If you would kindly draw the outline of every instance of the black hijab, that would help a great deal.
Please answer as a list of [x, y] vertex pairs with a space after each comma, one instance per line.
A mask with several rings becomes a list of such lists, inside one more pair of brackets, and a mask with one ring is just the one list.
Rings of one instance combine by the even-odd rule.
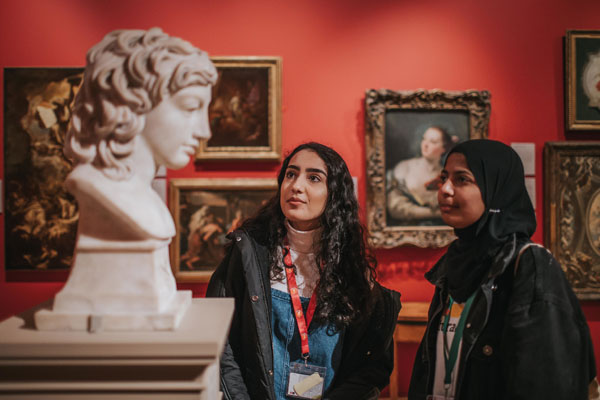
[[514, 239], [527, 239], [535, 232], [536, 226], [535, 212], [525, 187], [524, 172], [520, 157], [511, 147], [497, 141], [481, 139], [463, 142], [454, 147], [448, 154], [457, 153], [463, 154], [480, 190], [485, 207], [485, 211], [478, 221], [466, 228], [453, 230], [458, 238], [449, 247], [447, 252], [438, 262], [432, 271], [446, 278], [448, 291], [455, 301], [464, 302], [482, 283], [493, 264], [493, 259], [508, 242], [514, 242]]

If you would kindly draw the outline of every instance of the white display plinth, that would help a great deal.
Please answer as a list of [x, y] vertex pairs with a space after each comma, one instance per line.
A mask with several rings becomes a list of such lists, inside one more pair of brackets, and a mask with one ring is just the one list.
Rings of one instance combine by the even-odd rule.
[[0, 323], [0, 399], [104, 399], [108, 398], [135, 399], [220, 399], [219, 359], [225, 343], [234, 306], [233, 299], [206, 299], [194, 299], [177, 330], [148, 332], [140, 331], [118, 332], [38, 331], [34, 327], [33, 314], [41, 308], [51, 306], [47, 303]]
[[117, 241], [99, 240], [79, 234], [72, 269], [66, 284], [55, 297], [52, 310], [42, 310], [35, 315], [36, 328], [40, 330], [87, 330], [94, 331], [103, 330], [112, 331], [135, 330], [171, 330], [176, 329], [183, 315], [191, 303], [191, 291], [176, 291], [176, 284], [170, 269], [168, 247], [170, 240]]

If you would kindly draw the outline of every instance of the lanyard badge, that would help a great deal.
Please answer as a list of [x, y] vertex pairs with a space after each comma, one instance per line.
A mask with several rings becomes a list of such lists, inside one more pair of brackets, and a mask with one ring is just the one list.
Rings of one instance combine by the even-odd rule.
[[452, 373], [456, 364], [460, 342], [461, 342], [464, 328], [467, 317], [476, 293], [475, 291], [467, 300], [459, 318], [459, 320], [455, 330], [453, 339], [450, 348], [448, 348], [447, 337], [447, 331], [453, 304], [455, 303], [451, 296], [449, 297], [448, 312], [444, 320], [443, 327], [444, 350], [443, 352], [444, 356], [445, 368], [444, 386], [446, 393], [445, 398], [448, 398], [448, 392], [451, 386], [452, 378]]
[[286, 239], [283, 248], [283, 262], [285, 267], [288, 289], [291, 299], [295, 318], [300, 335], [303, 363], [291, 362], [288, 380], [287, 396], [300, 399], [320, 399], [323, 393], [326, 368], [308, 364], [310, 356], [310, 351], [308, 337], [308, 328], [312, 320], [316, 307], [316, 289], [313, 293], [310, 299], [307, 311], [305, 316], [302, 307], [295, 275], [295, 267], [292, 260], [289, 246]]

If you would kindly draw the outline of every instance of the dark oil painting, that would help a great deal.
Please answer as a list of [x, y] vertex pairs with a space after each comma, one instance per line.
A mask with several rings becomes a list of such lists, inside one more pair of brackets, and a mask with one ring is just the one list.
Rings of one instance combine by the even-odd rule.
[[180, 219], [178, 224], [179, 232], [179, 272], [204, 271], [213, 271], [224, 256], [224, 247], [227, 242], [226, 235], [239, 227], [244, 220], [252, 215], [275, 194], [276, 189], [262, 190], [255, 190], [251, 188], [244, 190], [221, 190], [197, 189], [182, 189], [180, 195]]
[[78, 212], [74, 199], [63, 187], [64, 180], [72, 167], [63, 154], [63, 145], [71, 113], [71, 105], [82, 79], [83, 68], [5, 68], [4, 73], [4, 158], [5, 184], [4, 198], [5, 210], [5, 270], [64, 270], [70, 267], [75, 242]]
[[209, 109], [209, 116], [212, 135], [207, 144], [207, 148], [214, 147], [231, 146], [235, 147], [258, 146], [269, 146], [269, 68], [251, 67], [253, 68], [225, 67], [218, 66], [219, 78], [212, 92], [212, 99]]

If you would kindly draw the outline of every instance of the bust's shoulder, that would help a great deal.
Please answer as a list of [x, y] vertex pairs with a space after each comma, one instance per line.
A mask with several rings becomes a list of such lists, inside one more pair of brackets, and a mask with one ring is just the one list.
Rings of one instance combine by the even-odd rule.
[[[164, 203], [150, 185], [143, 182], [135, 176], [127, 180], [118, 181], [105, 176], [101, 171], [88, 164], [82, 164], [75, 167], [65, 180], [66, 189], [76, 197], [80, 212], [80, 227], [90, 230], [95, 230], [94, 225], [112, 227], [116, 231], [117, 227], [122, 226], [138, 239], [156, 239], [163, 240], [168, 239], [175, 235], [175, 227], [171, 216]], [[110, 231], [109, 227], [104, 231]], [[119, 235], [115, 231], [115, 237]]]

